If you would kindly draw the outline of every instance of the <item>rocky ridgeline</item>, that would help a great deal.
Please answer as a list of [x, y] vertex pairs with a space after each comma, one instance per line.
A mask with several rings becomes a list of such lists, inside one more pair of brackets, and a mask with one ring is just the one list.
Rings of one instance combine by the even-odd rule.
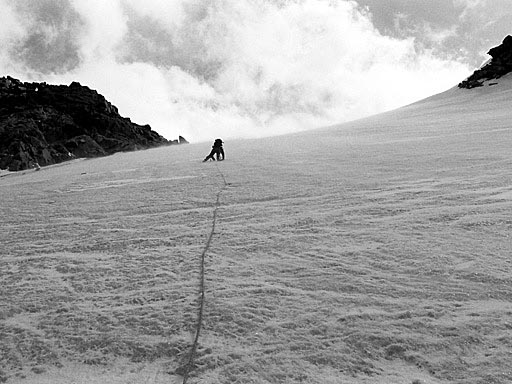
[[458, 85], [461, 88], [465, 88], [469, 89], [483, 86], [484, 81], [497, 79], [511, 72], [512, 72], [512, 36], [508, 35], [500, 45], [491, 49], [488, 53], [492, 58], [486, 65], [476, 71], [469, 77]]
[[165, 145], [188, 143], [181, 135], [178, 140], [169, 141], [151, 129], [149, 125], [138, 125], [119, 115], [118, 110], [101, 95], [87, 87], [74, 82], [69, 85], [49, 85], [45, 83], [25, 83], [8, 76], [0, 78], [0, 168], [15, 171], [58, 163], [75, 158], [104, 156], [121, 151], [131, 151]]

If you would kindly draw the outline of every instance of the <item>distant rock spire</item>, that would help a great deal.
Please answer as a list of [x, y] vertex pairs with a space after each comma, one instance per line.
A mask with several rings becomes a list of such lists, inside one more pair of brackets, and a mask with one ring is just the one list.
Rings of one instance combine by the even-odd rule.
[[511, 72], [512, 72], [512, 36], [508, 35], [503, 41], [502, 44], [489, 50], [488, 54], [492, 57], [485, 65], [478, 69], [469, 77], [458, 85], [459, 88], [465, 88], [469, 89], [483, 86], [485, 81], [499, 78]]

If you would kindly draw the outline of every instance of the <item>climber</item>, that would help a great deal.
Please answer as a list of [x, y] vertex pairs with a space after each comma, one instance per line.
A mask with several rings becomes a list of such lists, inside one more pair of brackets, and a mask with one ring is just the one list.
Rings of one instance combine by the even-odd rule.
[[220, 139], [216, 139], [213, 145], [210, 154], [202, 161], [205, 162], [211, 159], [215, 161], [215, 155], [217, 161], [221, 161], [224, 160], [225, 156], [223, 146], [223, 141]]

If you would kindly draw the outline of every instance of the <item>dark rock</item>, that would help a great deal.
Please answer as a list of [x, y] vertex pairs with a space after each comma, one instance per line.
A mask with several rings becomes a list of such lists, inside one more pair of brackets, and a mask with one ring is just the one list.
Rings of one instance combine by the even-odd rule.
[[490, 56], [497, 59], [504, 58], [510, 59], [512, 55], [512, 36], [508, 35], [509, 36], [506, 36], [501, 45], [490, 49], [488, 53]]
[[[131, 151], [172, 144], [152, 129], [149, 125], [138, 125], [119, 115], [118, 109], [95, 91], [76, 82], [72, 82], [69, 86], [61, 85], [49, 85], [45, 83], [25, 83], [8, 76], [0, 79], [0, 168], [15, 171], [58, 163], [78, 157], [93, 157], [109, 155], [121, 151]], [[181, 136], [178, 143], [187, 143]]]
[[[499, 78], [511, 72], [512, 72], [512, 36], [508, 35], [504, 40], [501, 45], [490, 49], [488, 53], [492, 58], [486, 65], [476, 71], [469, 77], [458, 85], [459, 88], [465, 88], [469, 89], [483, 86], [485, 81]], [[494, 86], [496, 83], [492, 83]]]
[[180, 136], [179, 135], [178, 142], [180, 144], [187, 144], [189, 143], [184, 137]]
[[87, 135], [81, 135], [73, 138], [69, 140], [64, 143], [65, 148], [76, 157], [97, 157], [106, 155], [107, 153], [97, 142]]

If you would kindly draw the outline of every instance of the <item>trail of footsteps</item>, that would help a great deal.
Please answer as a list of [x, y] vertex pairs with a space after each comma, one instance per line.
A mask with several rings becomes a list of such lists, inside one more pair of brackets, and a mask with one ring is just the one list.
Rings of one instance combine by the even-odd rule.
[[199, 291], [200, 291], [199, 305], [196, 329], [195, 337], [190, 351], [187, 363], [184, 367], [183, 380], [183, 384], [187, 383], [189, 375], [192, 370], [195, 357], [203, 319], [203, 313], [205, 294], [205, 257], [210, 248], [216, 225], [218, 210], [220, 206], [220, 197], [222, 193], [227, 187], [229, 185], [226, 181], [224, 175], [220, 170], [216, 163], [217, 170], [223, 181], [223, 185], [216, 194], [216, 198], [215, 207], [213, 213], [211, 230], [204, 248], [201, 255]]

